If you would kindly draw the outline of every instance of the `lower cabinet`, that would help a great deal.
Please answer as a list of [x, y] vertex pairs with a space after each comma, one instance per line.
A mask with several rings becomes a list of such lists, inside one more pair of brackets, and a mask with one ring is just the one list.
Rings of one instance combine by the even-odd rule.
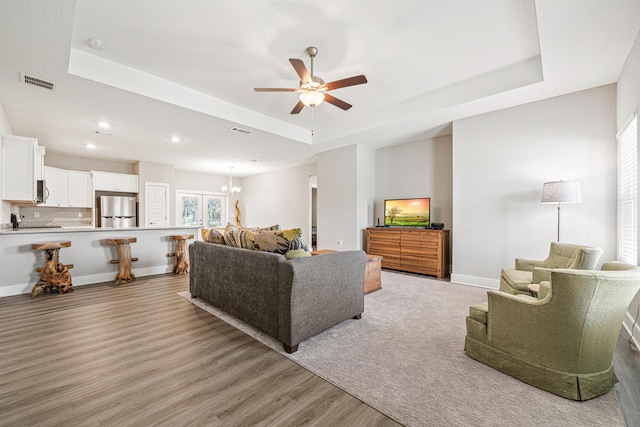
[[368, 228], [366, 252], [371, 255], [377, 255], [382, 256], [382, 267], [385, 268], [436, 276], [438, 278], [448, 277], [449, 273], [449, 230], [406, 229], [390, 228]]

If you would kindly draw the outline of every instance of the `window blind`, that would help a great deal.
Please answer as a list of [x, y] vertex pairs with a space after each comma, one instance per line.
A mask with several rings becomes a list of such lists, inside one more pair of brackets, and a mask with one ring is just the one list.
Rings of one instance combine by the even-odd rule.
[[618, 260], [630, 264], [637, 265], [637, 238], [638, 234], [637, 211], [638, 200], [637, 195], [638, 180], [637, 133], [637, 114], [635, 113], [618, 135]]

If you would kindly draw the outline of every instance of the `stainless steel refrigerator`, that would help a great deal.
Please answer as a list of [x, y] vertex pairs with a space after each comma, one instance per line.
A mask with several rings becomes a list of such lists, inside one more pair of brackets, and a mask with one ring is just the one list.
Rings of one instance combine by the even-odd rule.
[[136, 197], [128, 196], [100, 196], [100, 226], [103, 227], [119, 228], [128, 227], [135, 227], [137, 222], [136, 201]]

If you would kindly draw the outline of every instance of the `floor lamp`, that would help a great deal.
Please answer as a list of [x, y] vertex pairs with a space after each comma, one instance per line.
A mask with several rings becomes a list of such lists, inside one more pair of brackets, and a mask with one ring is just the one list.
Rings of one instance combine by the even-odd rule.
[[560, 242], [560, 221], [561, 203], [581, 203], [582, 199], [580, 183], [579, 181], [557, 181], [553, 182], [548, 182], [543, 184], [542, 196], [541, 203], [557, 203], [558, 222], [557, 231], [557, 241]]

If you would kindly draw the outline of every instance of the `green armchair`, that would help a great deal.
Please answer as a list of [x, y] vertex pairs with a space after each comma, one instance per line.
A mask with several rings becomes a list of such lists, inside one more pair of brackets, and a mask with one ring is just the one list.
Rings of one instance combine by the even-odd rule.
[[539, 283], [543, 281], [549, 281], [551, 270], [560, 268], [565, 269], [593, 270], [602, 254], [602, 249], [594, 247], [565, 243], [551, 242], [550, 251], [548, 257], [543, 260], [536, 260], [520, 258], [516, 258], [515, 263], [515, 269], [502, 269], [500, 281], [500, 290], [512, 294], [528, 294], [528, 285], [534, 283]]
[[613, 355], [625, 312], [640, 287], [640, 268], [627, 264], [611, 262], [603, 265], [601, 270], [593, 271], [562, 269], [551, 271], [550, 282], [541, 283], [541, 299], [520, 295], [513, 295], [498, 291], [488, 291], [488, 303], [470, 307], [469, 315], [466, 319], [467, 333], [465, 344], [465, 352], [468, 356], [529, 384], [566, 398], [576, 400], [587, 400], [608, 392], [617, 381], [612, 363]]

